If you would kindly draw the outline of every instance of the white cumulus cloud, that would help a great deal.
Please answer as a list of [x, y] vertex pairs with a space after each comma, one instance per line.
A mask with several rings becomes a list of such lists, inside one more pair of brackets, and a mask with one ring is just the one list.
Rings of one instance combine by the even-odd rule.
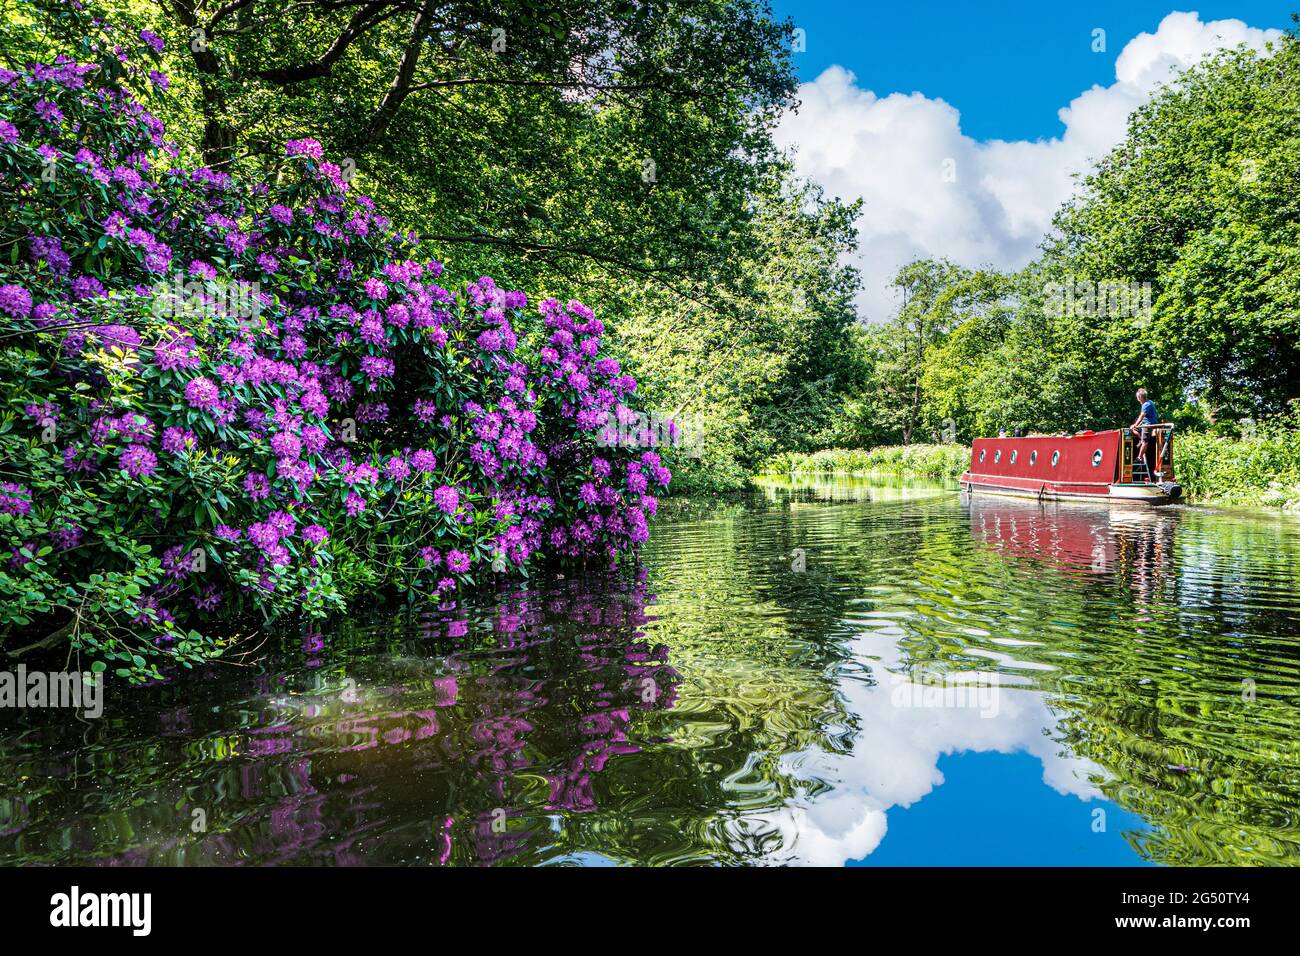
[[1076, 174], [1123, 139], [1128, 117], [1175, 68], [1186, 67], [1212, 51], [1244, 44], [1257, 49], [1282, 37], [1282, 31], [1257, 29], [1235, 19], [1202, 22], [1195, 11], [1167, 14], [1154, 33], [1142, 33], [1128, 42], [1117, 59], [1115, 82], [1083, 91], [1058, 113], [1066, 129], [1060, 137], [1031, 141], [978, 141], [961, 133], [959, 112], [947, 102], [917, 93], [880, 96], [857, 85], [853, 73], [835, 65], [800, 88], [801, 107], [783, 117], [776, 134], [778, 146], [793, 150], [797, 172], [844, 200], [864, 198], [857, 264], [864, 275], [858, 310], [864, 319], [878, 323], [893, 314], [897, 303], [887, 284], [900, 265], [919, 256], [943, 256], [969, 267], [1019, 268], [1032, 259], [1056, 209], [1071, 195]]

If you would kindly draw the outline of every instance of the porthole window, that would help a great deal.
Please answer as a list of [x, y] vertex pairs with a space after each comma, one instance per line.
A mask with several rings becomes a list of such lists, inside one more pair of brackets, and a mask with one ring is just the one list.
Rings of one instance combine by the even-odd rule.
[[1038, 453], [1037, 450], [1031, 451], [1029, 462], [1030, 466], [1034, 466], [1036, 463]]
[[987, 449], [982, 449], [979, 456], [979, 460], [982, 464], [985, 461]]
[[1053, 453], [1051, 460], [1051, 466], [1056, 467], [1059, 461], [1060, 457], [1060, 451], [1056, 449]]
[[1018, 456], [1018, 450], [1013, 449], [1011, 455], [1010, 460], [1010, 464], [1015, 464]]
[[1092, 456], [1092, 467], [1099, 467], [1103, 459], [1103, 451], [1100, 449], [1096, 449]]
[[995, 452], [994, 463], [1000, 462], [1001, 455], [1001, 451], [1000, 449]]

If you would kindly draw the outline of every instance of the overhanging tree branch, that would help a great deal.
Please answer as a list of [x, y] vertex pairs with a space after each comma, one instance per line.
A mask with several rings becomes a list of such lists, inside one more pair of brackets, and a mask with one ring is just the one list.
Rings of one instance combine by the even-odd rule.
[[479, 85], [573, 89], [597, 92], [662, 92], [687, 98], [721, 96], [727, 88], [712, 90], [676, 87], [666, 84], [632, 84], [604, 83], [582, 80], [557, 80], [517, 79], [498, 77], [476, 77], [431, 81], [411, 86], [408, 93], [427, 89], [458, 86]]
[[278, 67], [255, 71], [253, 75], [262, 80], [280, 85], [287, 85], [328, 75], [334, 65], [352, 43], [369, 29], [407, 8], [405, 3], [393, 4], [382, 2], [370, 2], [355, 13], [344, 28], [320, 57], [314, 61], [289, 67]]
[[237, 12], [255, 1], [256, 0], [231, 0], [231, 2], [226, 3], [216, 10], [208, 21], [207, 28], [209, 32], [213, 30], [217, 24], [230, 15]]
[[407, 43], [403, 51], [393, 78], [380, 103], [367, 123], [363, 135], [364, 142], [372, 142], [382, 136], [411, 90], [411, 83], [418, 65], [428, 23], [432, 16], [434, 0], [427, 0], [413, 18]]

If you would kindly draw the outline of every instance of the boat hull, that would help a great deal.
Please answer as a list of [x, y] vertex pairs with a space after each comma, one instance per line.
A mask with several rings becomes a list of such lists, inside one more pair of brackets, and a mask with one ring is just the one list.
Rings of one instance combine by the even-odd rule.
[[1179, 499], [1157, 484], [1113, 484], [1085, 487], [1046, 482], [1018, 482], [1011, 484], [1014, 479], [1002, 478], [991, 482], [986, 477], [964, 473], [959, 480], [963, 490], [973, 494], [985, 494], [1043, 500], [1072, 500], [1147, 507], [1171, 504]]
[[1156, 475], [1159, 481], [1135, 481], [1135, 440], [1127, 431], [1112, 430], [1100, 432], [1086, 431], [1068, 435], [1040, 435], [1020, 437], [976, 438], [972, 445], [970, 465], [960, 479], [962, 487], [969, 492], [1046, 500], [1077, 500], [1149, 507], [1174, 503], [1182, 495], [1166, 460]]

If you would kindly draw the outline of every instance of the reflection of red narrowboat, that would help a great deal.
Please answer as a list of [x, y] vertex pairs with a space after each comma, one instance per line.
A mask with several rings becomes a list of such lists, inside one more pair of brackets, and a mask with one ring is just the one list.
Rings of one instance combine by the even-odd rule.
[[988, 493], [1047, 499], [1076, 499], [1157, 505], [1169, 504], [1181, 497], [1181, 487], [1174, 482], [1172, 463], [1172, 424], [1150, 425], [1145, 449], [1141, 438], [1125, 430], [1085, 431], [1073, 435], [983, 438], [974, 440], [969, 469], [959, 478], [963, 489], [975, 493]]
[[986, 496], [982, 501], [978, 494], [970, 498], [971, 532], [980, 544], [1007, 556], [1039, 560], [1068, 570], [1081, 569], [1104, 572], [1116, 564], [1115, 530], [1110, 521], [1111, 509], [1095, 505], [1091, 508], [1050, 506], [1043, 508], [1032, 502], [1001, 500]]

